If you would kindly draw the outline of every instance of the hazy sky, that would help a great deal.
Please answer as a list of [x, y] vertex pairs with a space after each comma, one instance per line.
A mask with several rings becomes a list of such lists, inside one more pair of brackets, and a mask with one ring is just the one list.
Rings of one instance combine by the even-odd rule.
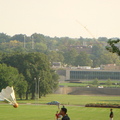
[[[92, 37], [86, 30], [83, 26], [87, 26], [85, 27], [96, 37], [120, 37], [120, 0], [0, 0], [0, 31], [9, 35], [19, 34], [23, 34], [30, 35], [36, 32], [36, 33], [40, 33], [48, 36], [55, 37], [53, 36], [61, 37], [65, 37], [65, 36], [77, 38], [81, 36], [84, 37]], [[81, 24], [77, 23], [78, 20]]]

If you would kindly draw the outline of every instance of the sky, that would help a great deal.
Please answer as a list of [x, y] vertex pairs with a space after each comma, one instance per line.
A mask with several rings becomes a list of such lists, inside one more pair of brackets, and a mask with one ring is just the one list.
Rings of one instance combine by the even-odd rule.
[[16, 34], [25, 34], [29, 36], [34, 33], [38, 33], [43, 34], [47, 36], [53, 37], [57, 36], [58, 37], [65, 37], [78, 38], [81, 36], [85, 38], [89, 38], [96, 37], [94, 38], [103, 37], [109, 37], [107, 38], [116, 37], [120, 37], [120, 0], [0, 0], [0, 33], [4, 33], [12, 36]]

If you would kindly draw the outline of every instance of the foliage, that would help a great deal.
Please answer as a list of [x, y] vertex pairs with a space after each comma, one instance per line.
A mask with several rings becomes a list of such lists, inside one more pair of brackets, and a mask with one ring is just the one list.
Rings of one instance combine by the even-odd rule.
[[[18, 70], [16, 68], [9, 66], [8, 66], [5, 64], [0, 64], [0, 91], [4, 88], [6, 88], [8, 86], [14, 86], [14, 87], [18, 94], [24, 95], [22, 94], [26, 92], [27, 84], [24, 80], [24, 76], [21, 74], [19, 74]], [[23, 83], [22, 89], [20, 85], [22, 85]], [[23, 91], [20, 91], [21, 90]]]
[[99, 84], [99, 82], [97, 78], [94, 80], [92, 81], [94, 82], [91, 84], [96, 85], [98, 86]]
[[49, 51], [51, 52], [47, 53], [48, 58], [51, 63], [56, 62], [63, 62], [64, 60], [64, 58], [61, 52], [53, 51]]
[[3, 33], [0, 33], [0, 43], [7, 42], [9, 41], [10, 37], [10, 36]]
[[104, 64], [114, 64], [117, 63], [115, 64], [120, 65], [120, 60], [118, 56], [114, 53], [115, 54], [108, 52], [110, 53], [106, 52], [104, 53], [100, 56], [101, 60], [100, 58], [101, 62], [99, 63]]
[[110, 79], [109, 78], [106, 82], [106, 84], [108, 87], [112, 85], [112, 83]]
[[120, 52], [119, 47], [115, 44], [118, 44], [120, 41], [120, 39], [114, 40], [110, 39], [109, 38], [108, 43], [110, 45], [105, 48], [110, 52], [118, 54], [120, 57]]
[[64, 55], [64, 63], [68, 64], [69, 65], [74, 65], [75, 61], [75, 57], [76, 58], [78, 54], [76, 50], [75, 49], [71, 49], [71, 50], [64, 52], [63, 57]]
[[[19, 73], [23, 74], [27, 82], [28, 86], [27, 86], [26, 99], [28, 99], [28, 96], [31, 92], [31, 98], [34, 99], [35, 95], [35, 87], [36, 81], [33, 79], [36, 79], [38, 83], [39, 77], [40, 79], [39, 88], [38, 87], [37, 85], [37, 90], [39, 89], [39, 94], [40, 92], [39, 97], [44, 96], [49, 93], [51, 93], [55, 86], [56, 89], [56, 85], [54, 84], [57, 84], [58, 78], [53, 79], [54, 72], [51, 72], [50, 65], [48, 60], [46, 56], [47, 55], [45, 55], [41, 53], [15, 53], [8, 56], [9, 55], [7, 55], [2, 58], [2, 62], [7, 64], [8, 65], [12, 66], [18, 69]], [[19, 85], [22, 86], [23, 86], [23, 84]]]
[[120, 105], [118, 104], [112, 104], [100, 103], [88, 103], [90, 104], [86, 104], [85, 107], [99, 107], [112, 108], [120, 108]]
[[101, 57], [103, 53], [104, 55], [104, 50], [103, 46], [99, 45], [93, 45], [92, 50], [92, 54], [90, 56], [91, 60], [92, 58], [93, 63], [93, 67], [99, 67], [101, 64]]
[[[28, 86], [27, 81], [22, 81], [18, 83], [17, 88], [17, 92], [18, 94], [20, 99], [22, 100], [25, 93], [26, 93], [27, 89]], [[20, 78], [21, 78], [21, 77], [20, 76]]]
[[[70, 66], [86, 65], [90, 65], [93, 67], [98, 67], [102, 64], [115, 64], [119, 65], [120, 64], [119, 60], [119, 56], [118, 58], [117, 55], [106, 52], [106, 51], [105, 46], [108, 39], [106, 37], [102, 37], [98, 38], [97, 44], [93, 39], [80, 37], [81, 38], [77, 38], [61, 37], [62, 38], [57, 37], [51, 38], [53, 37], [46, 36], [42, 34], [35, 33], [30, 36], [29, 36], [22, 34], [18, 34], [11, 36], [7, 35], [3, 33], [0, 33], [0, 52], [8, 53], [19, 52], [29, 53], [30, 52], [40, 52], [45, 53], [48, 57], [51, 63], [54, 62], [62, 62], [62, 64], [66, 64]], [[115, 40], [109, 40], [108, 43], [109, 44], [106, 48], [111, 52], [118, 53], [116, 54], [120, 55], [119, 46], [119, 39]], [[83, 58], [81, 58], [81, 53], [84, 52], [85, 54], [84, 56], [82, 55]], [[84, 58], [85, 56], [87, 56], [87, 59], [85, 59]], [[84, 59], [84, 62], [82, 62], [83, 60]], [[85, 46], [84, 44], [85, 42]]]
[[108, 38], [107, 40], [107, 37], [100, 37], [99, 36], [98, 41], [103, 41], [107, 42]]
[[60, 75], [56, 74], [56, 71], [51, 69], [51, 72], [50, 70], [52, 77], [53, 82], [54, 80], [53, 84], [53, 88], [55, 88], [52, 90], [56, 90], [58, 87], [58, 82], [59, 84], [58, 78], [59, 80], [59, 76]]
[[24, 35], [22, 34], [17, 34], [13, 36], [9, 39], [12, 40], [16, 40], [20, 42], [24, 42]]
[[35, 51], [38, 52], [42, 52], [45, 53], [43, 52], [47, 50], [47, 48], [46, 44], [42, 43], [36, 43], [35, 46]]
[[15, 83], [16, 79], [18, 79], [19, 74], [17, 70], [18, 69], [16, 69], [12, 67], [6, 67], [8, 66], [4, 64], [0, 64], [0, 91], [4, 88], [6, 88], [6, 86], [13, 86]]
[[44, 43], [46, 42], [45, 37], [44, 35], [35, 33], [30, 36], [33, 37], [35, 43], [36, 42], [41, 43], [39, 42]]
[[77, 65], [82, 66], [92, 66], [92, 62], [87, 53], [83, 52], [79, 52], [81, 53], [76, 57], [74, 64], [75, 66], [79, 66]]

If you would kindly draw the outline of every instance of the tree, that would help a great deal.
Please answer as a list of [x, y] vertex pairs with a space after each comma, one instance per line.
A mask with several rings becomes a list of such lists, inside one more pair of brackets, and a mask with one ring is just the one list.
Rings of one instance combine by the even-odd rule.
[[51, 69], [52, 80], [55, 81], [53, 83], [53, 87], [54, 89], [52, 90], [57, 89], [58, 85], [59, 80], [58, 82], [59, 76], [60, 75], [56, 74], [55, 70], [53, 70]]
[[8, 66], [4, 64], [0, 64], [0, 91], [7, 86], [12, 86], [16, 84], [15, 81], [16, 83], [16, 79], [18, 79], [19, 74], [17, 70], [18, 69], [16, 69], [12, 67], [6, 67]]
[[74, 49], [72, 49], [67, 51], [63, 54], [64, 58], [64, 63], [68, 64], [69, 65], [74, 65], [75, 61], [75, 57], [76, 58], [78, 54], [76, 50]]
[[104, 52], [104, 50], [102, 46], [100, 45], [94, 45], [92, 48], [92, 54], [90, 56], [93, 62], [93, 67], [97, 67], [101, 65], [101, 61], [100, 57]]
[[42, 52], [42, 53], [46, 51], [47, 49], [47, 48], [46, 44], [42, 43], [36, 43], [35, 46], [34, 50], [35, 48], [36, 52]]
[[17, 34], [13, 36], [12, 35], [11, 40], [16, 40], [22, 42], [24, 42], [24, 34]]
[[48, 56], [48, 58], [51, 63], [54, 62], [63, 62], [64, 60], [64, 58], [61, 52], [53, 51], [52, 51], [47, 54]]
[[52, 79], [52, 75], [50, 71], [50, 65], [46, 55], [41, 53], [15, 53], [13, 54], [12, 55], [3, 57], [2, 62], [7, 63], [5, 64], [10, 65], [18, 69], [19, 73], [22, 73], [24, 75], [25, 79], [26, 80], [28, 85], [27, 88], [26, 95], [26, 99], [28, 99], [28, 95], [31, 94], [31, 99], [34, 99], [35, 95], [35, 80], [33, 79], [39, 80], [40, 77], [40, 85], [43, 85], [39, 88], [43, 90], [38, 91], [40, 92], [40, 95], [44, 95], [44, 96], [52, 91], [53, 88], [54, 90], [54, 79]]
[[7, 42], [9, 42], [10, 38], [11, 37], [3, 33], [0, 33], [0, 43]]
[[106, 84], [109, 88], [112, 84], [112, 83], [110, 79], [109, 78], [106, 82]]
[[99, 36], [98, 41], [103, 41], [107, 42], [108, 41], [107, 37], [100, 37]]
[[82, 66], [91, 66], [92, 64], [92, 62], [87, 53], [83, 52], [79, 52], [81, 53], [76, 57], [74, 64], [75, 66], [79, 66], [77, 65]]
[[[18, 93], [18, 94], [23, 91], [18, 91], [21, 90], [19, 89], [24, 90], [24, 92], [26, 92], [27, 84], [25, 84], [24, 77], [21, 73], [20, 75], [17, 69], [10, 66], [8, 66], [5, 64], [0, 64], [0, 91], [4, 88], [6, 88], [8, 86], [14, 86], [16, 93]], [[21, 89], [21, 86], [19, 85], [24, 84], [24, 87], [23, 85]], [[21, 93], [22, 96], [23, 93]]]
[[119, 57], [120, 55], [119, 45], [118, 47], [117, 44], [119, 44], [120, 40], [120, 39], [115, 40], [109, 39], [108, 42], [108, 46], [106, 46], [106, 48], [109, 52], [116, 53]]
[[[21, 80], [23, 81], [18, 82], [17, 89], [17, 94], [18, 94], [20, 99], [22, 100], [23, 99], [23, 95], [26, 93], [27, 89], [28, 86], [27, 81], [23, 80], [25, 81]], [[19, 77], [22, 78], [22, 76]]]
[[57, 42], [58, 43], [59, 42], [55, 40], [51, 40], [50, 37], [48, 41], [47, 39], [46, 42], [48, 50], [53, 50], [57, 49], [56, 44], [58, 46]]
[[94, 82], [91, 84], [96, 85], [98, 86], [99, 84], [99, 82], [97, 78], [94, 80], [92, 81]]
[[108, 52], [104, 52], [100, 57], [100, 63], [103, 64], [115, 64], [120, 65], [120, 60], [118, 56], [114, 53], [111, 53], [107, 51]]
[[46, 43], [45, 38], [45, 36], [41, 34], [39, 34], [35, 33], [30, 36], [33, 37], [34, 41], [35, 42], [39, 42], [37, 43], [43, 42], [41, 43]]

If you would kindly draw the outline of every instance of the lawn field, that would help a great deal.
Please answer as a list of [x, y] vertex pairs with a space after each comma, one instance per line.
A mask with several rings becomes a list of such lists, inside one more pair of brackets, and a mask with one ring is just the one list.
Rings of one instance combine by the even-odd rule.
[[[18, 108], [14, 108], [10, 105], [6, 104], [0, 104], [0, 119], [3, 120], [55, 120], [55, 113], [58, 109], [57, 106], [45, 105], [19, 105], [19, 107]], [[75, 106], [66, 106], [68, 110], [68, 115], [70, 116], [71, 120], [109, 120], [109, 108], [91, 108]], [[116, 120], [120, 120], [120, 109], [113, 109], [114, 115], [114, 119]]]
[[[85, 81], [81, 83], [73, 83], [67, 82], [59, 83], [60, 86], [64, 86], [73, 87], [86, 87], [88, 85], [93, 85], [93, 80], [89, 81]], [[113, 88], [111, 87], [115, 88], [118, 87], [116, 88], [120, 87], [120, 81], [111, 81], [111, 83], [115, 83], [113, 84], [118, 83], [117, 85], [110, 85], [109, 87]], [[106, 83], [107, 81], [108, 80], [105, 81], [99, 80], [99, 83]], [[101, 86], [108, 87], [107, 85], [103, 85]]]
[[34, 101], [36, 100], [18, 100], [18, 103], [37, 103], [42, 104], [40, 103], [44, 104], [48, 102], [54, 101], [58, 101], [62, 104], [77, 105], [84, 105], [88, 103], [107, 103], [116, 104], [120, 104], [120, 96], [100, 96], [84, 95], [67, 95], [63, 94], [65, 95], [61, 94], [50, 94], [45, 97], [40, 98], [38, 102], [38, 100]]
[[[0, 119], [3, 120], [43, 120], [55, 120], [55, 114], [58, 109], [58, 107], [53, 105], [46, 105], [45, 103], [52, 101], [59, 101], [60, 103], [65, 105], [65, 106], [68, 110], [68, 115], [70, 116], [71, 120], [109, 120], [109, 113], [110, 108], [100, 108], [84, 107], [85, 104], [90, 103], [105, 103], [120, 104], [120, 96], [100, 96], [74, 95], [70, 95], [54, 94], [50, 94], [45, 97], [43, 97], [38, 100], [18, 100], [19, 106], [18, 108], [14, 108], [10, 105], [8, 103], [4, 104], [0, 104]], [[114, 119], [116, 120], [120, 120], [120, 109], [113, 108], [114, 116], [115, 114]], [[60, 109], [62, 106], [61, 104]]]

